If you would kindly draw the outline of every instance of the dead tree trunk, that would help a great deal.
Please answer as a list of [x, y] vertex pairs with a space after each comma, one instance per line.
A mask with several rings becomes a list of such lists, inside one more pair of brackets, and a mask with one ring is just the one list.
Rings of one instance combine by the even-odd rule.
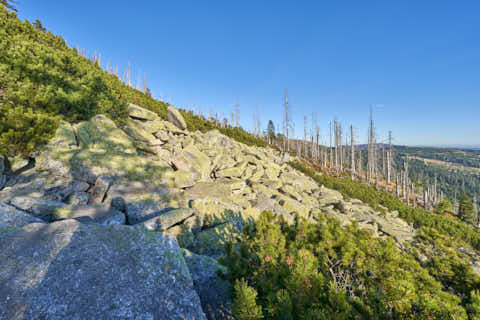
[[400, 198], [399, 189], [399, 177], [397, 173], [396, 176], [396, 196], [398, 200]]
[[425, 185], [423, 188], [423, 208], [426, 210], [428, 210], [428, 195], [427, 188]]
[[330, 133], [330, 138], [329, 155], [330, 157], [329, 162], [330, 160], [329, 166], [331, 170], [333, 167], [333, 158], [332, 141], [332, 124], [330, 121], [329, 125]]
[[351, 142], [350, 140], [351, 146], [351, 171], [352, 179], [354, 179], [355, 173], [355, 155], [354, 138], [353, 129], [353, 125], [350, 126], [350, 130]]
[[391, 176], [392, 170], [391, 166], [392, 158], [392, 133], [393, 132], [389, 131], [389, 148], [387, 158], [387, 184], [390, 184], [391, 182]]
[[285, 120], [286, 139], [286, 150], [289, 151], [289, 136], [290, 118], [290, 114], [288, 99], [288, 93], [286, 88], [285, 90], [284, 104]]

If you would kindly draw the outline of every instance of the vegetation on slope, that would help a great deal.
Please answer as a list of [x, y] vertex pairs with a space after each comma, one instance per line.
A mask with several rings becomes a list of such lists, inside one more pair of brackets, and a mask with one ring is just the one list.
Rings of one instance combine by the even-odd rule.
[[304, 164], [295, 161], [292, 166], [315, 179], [318, 183], [339, 191], [346, 197], [359, 199], [380, 211], [387, 209], [399, 211], [399, 216], [417, 228], [416, 241], [402, 250], [397, 248], [392, 240], [373, 239], [368, 231], [359, 230], [356, 223], [343, 229], [336, 220], [323, 216], [315, 217], [319, 223], [312, 224], [298, 218], [292, 227], [266, 212], [260, 219], [245, 228], [238, 251], [231, 245], [227, 246], [225, 257], [220, 261], [228, 267], [228, 273], [223, 276], [234, 285], [236, 316], [240, 319], [470, 319], [478, 319], [480, 278], [473, 270], [468, 255], [462, 252], [475, 252], [473, 248], [479, 249], [479, 233], [469, 225], [445, 212], [448, 203], [442, 203], [437, 213], [409, 207], [391, 195], [345, 177], [339, 179], [319, 174]]
[[[127, 103], [134, 103], [155, 112], [165, 119], [168, 105], [124, 84], [115, 76], [104, 71], [98, 63], [80, 56], [75, 48], [69, 48], [61, 37], [45, 30], [37, 20], [35, 24], [19, 20], [15, 12], [8, 12], [4, 5], [0, 6], [0, 154], [11, 156], [19, 155], [29, 156], [54, 134], [60, 118], [73, 122], [86, 120], [97, 114], [105, 114], [120, 125], [126, 121], [128, 114]], [[265, 146], [263, 140], [253, 136], [238, 128], [219, 128], [213, 123], [196, 116], [183, 112], [189, 129], [205, 131], [217, 128], [231, 138], [250, 145]]]
[[[289, 225], [269, 212], [264, 212], [256, 222], [245, 227], [238, 251], [231, 244], [226, 247], [226, 255], [220, 261], [228, 267], [228, 272], [222, 275], [234, 285], [234, 311], [237, 319], [425, 319], [467, 319], [467, 311], [461, 304], [461, 298], [442, 289], [442, 285], [409, 253], [400, 251], [391, 239], [385, 241], [373, 238], [370, 232], [358, 228], [356, 223], [342, 229], [337, 220], [320, 215], [316, 224], [297, 218], [294, 225]], [[467, 304], [472, 320], [478, 315], [478, 299]]]

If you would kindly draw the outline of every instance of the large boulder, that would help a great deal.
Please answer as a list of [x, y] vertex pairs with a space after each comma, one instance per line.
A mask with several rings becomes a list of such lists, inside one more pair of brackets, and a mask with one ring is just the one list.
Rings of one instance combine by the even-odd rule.
[[229, 286], [228, 282], [219, 278], [216, 271], [226, 273], [226, 268], [218, 263], [217, 260], [210, 257], [193, 253], [186, 249], [182, 249], [188, 268], [193, 279], [194, 287], [200, 298], [203, 310], [209, 320], [219, 320], [234, 319], [231, 314], [232, 302], [231, 302]]
[[177, 156], [177, 160], [179, 157], [182, 161], [186, 162], [191, 169], [199, 173], [202, 179], [206, 179], [209, 178], [211, 170], [210, 169], [210, 158], [203, 153], [196, 147], [193, 145], [189, 145], [183, 149], [183, 152]]
[[0, 202], [0, 227], [22, 227], [29, 224], [34, 223], [43, 223], [43, 220], [35, 217], [23, 211], [19, 210], [12, 206]]
[[145, 152], [156, 154], [156, 146], [160, 146], [164, 143], [155, 137], [152, 133], [148, 131], [142, 123], [138, 121], [129, 119], [126, 124], [125, 129], [128, 134], [133, 140], [136, 148]]
[[166, 208], [170, 207], [175, 199], [169, 195], [169, 190], [160, 185], [156, 185], [154, 181], [145, 180], [133, 182], [125, 181], [117, 181], [110, 189], [107, 197], [104, 203], [111, 204], [113, 199], [119, 198], [123, 199], [125, 206], [125, 210], [127, 217], [127, 224], [134, 225], [160, 215]]
[[212, 182], [199, 182], [185, 192], [185, 197], [188, 199], [206, 199], [204, 198], [213, 199], [211, 198], [225, 200], [230, 199], [231, 193], [231, 189], [228, 185]]
[[41, 199], [25, 196], [13, 197], [15, 198], [10, 199], [9, 204], [19, 209], [27, 212], [36, 217], [48, 222], [55, 220], [57, 214], [59, 210], [66, 207], [67, 205], [61, 202]]
[[107, 227], [94, 224], [83, 224], [72, 219], [48, 224], [31, 224], [21, 229], [0, 229], [0, 296], [3, 302], [0, 311], [0, 319], [186, 319], [206, 319], [201, 307], [200, 300], [193, 287], [193, 282], [177, 242], [173, 237], [159, 233], [149, 232], [126, 226], [113, 226]]
[[155, 113], [146, 109], [133, 104], [129, 104], [128, 108], [130, 117], [135, 118], [133, 119], [146, 120], [153, 121], [158, 120], [160, 119], [158, 115]]
[[183, 117], [177, 109], [172, 106], [169, 106], [167, 110], [167, 119], [181, 130], [185, 130], [187, 129], [187, 125]]

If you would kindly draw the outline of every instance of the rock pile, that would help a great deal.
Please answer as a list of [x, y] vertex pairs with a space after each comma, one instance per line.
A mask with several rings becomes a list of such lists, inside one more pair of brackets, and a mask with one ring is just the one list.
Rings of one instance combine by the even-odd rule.
[[[0, 316], [26, 318], [34, 312], [53, 318], [74, 317], [99, 318], [96, 310], [116, 317], [155, 318], [160, 313], [179, 309], [179, 315], [161, 319], [202, 319], [200, 303], [210, 319], [228, 318], [228, 302], [225, 284], [216, 278], [214, 270], [218, 268], [216, 260], [223, 252], [223, 245], [237, 236], [245, 223], [258, 217], [262, 211], [269, 210], [292, 222], [295, 213], [313, 221], [320, 215], [328, 214], [347, 224], [354, 220], [380, 237], [391, 236], [400, 244], [413, 238], [414, 230], [393, 213], [380, 214], [358, 200], [345, 200], [340, 193], [320, 186], [310, 178], [288, 166], [289, 157], [273, 150], [247, 146], [232, 140], [215, 130], [206, 133], [186, 131], [186, 125], [180, 113], [171, 106], [167, 113], [169, 121], [163, 121], [155, 114], [138, 106], [129, 105], [130, 118], [122, 129], [105, 116], [97, 115], [88, 121], [74, 125], [63, 122], [47, 147], [36, 159], [35, 167], [9, 179], [0, 191], [0, 229], [0, 242], [3, 249], [0, 263], [0, 295], [10, 297], [9, 303], [16, 308]], [[97, 302], [87, 305], [94, 295], [102, 295]], [[212, 301], [217, 292], [222, 292], [222, 299]], [[83, 309], [71, 309], [70, 302]], [[133, 266], [137, 263], [141, 265], [137, 271]], [[28, 249], [22, 243], [33, 244]], [[201, 300], [193, 292], [194, 287]]]

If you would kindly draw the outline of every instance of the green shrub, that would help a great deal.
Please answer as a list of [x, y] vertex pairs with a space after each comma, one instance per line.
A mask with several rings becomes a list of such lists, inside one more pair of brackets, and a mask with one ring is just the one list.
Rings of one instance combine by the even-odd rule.
[[[116, 76], [106, 72], [96, 63], [79, 55], [76, 49], [69, 48], [61, 37], [46, 31], [38, 20], [33, 26], [29, 21], [21, 22], [15, 12], [9, 12], [4, 6], [0, 6], [0, 106], [2, 113], [0, 120], [0, 137], [2, 144], [1, 152], [10, 155], [26, 155], [43, 143], [55, 132], [59, 117], [71, 122], [87, 120], [97, 114], [105, 114], [122, 127], [128, 117], [127, 103], [134, 103], [157, 113], [162, 119], [166, 119], [166, 112], [168, 105], [124, 84]], [[263, 140], [237, 128], [219, 128], [213, 123], [191, 114], [182, 112], [186, 119], [189, 131], [199, 130], [203, 132], [217, 128], [224, 134], [240, 142], [250, 145], [265, 146]], [[28, 123], [32, 124], [33, 128], [28, 127]]]
[[460, 305], [461, 299], [450, 293], [442, 291], [442, 284], [437, 281], [410, 255], [398, 249], [393, 240], [374, 239], [370, 232], [360, 229], [356, 223], [342, 229], [337, 220], [320, 216], [317, 224], [309, 223], [297, 217], [294, 225], [290, 225], [270, 212], [264, 212], [257, 221], [246, 226], [237, 249], [231, 244], [227, 245], [225, 256], [220, 260], [229, 270], [223, 277], [236, 285], [235, 292], [239, 291], [239, 278], [243, 286], [242, 292], [247, 292], [248, 299], [243, 295], [234, 295], [235, 315], [240, 318], [250, 309], [246, 305], [260, 305], [264, 319], [467, 319], [466, 312]]

